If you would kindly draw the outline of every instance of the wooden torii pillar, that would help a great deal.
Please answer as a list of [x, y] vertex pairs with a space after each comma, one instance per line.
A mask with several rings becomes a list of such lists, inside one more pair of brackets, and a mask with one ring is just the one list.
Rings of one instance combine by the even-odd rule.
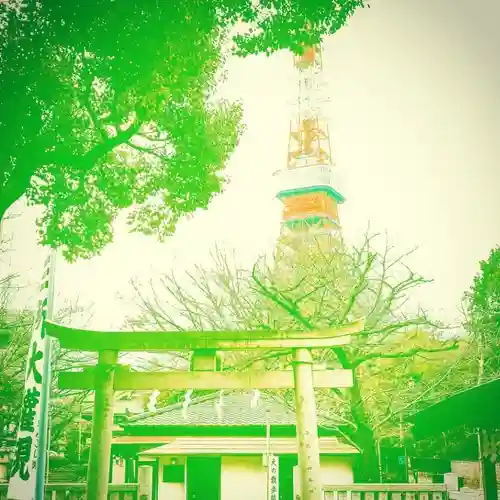
[[[264, 331], [194, 331], [172, 332], [105, 332], [73, 329], [46, 321], [46, 334], [58, 339], [62, 348], [79, 351], [98, 352], [98, 365], [79, 372], [63, 372], [59, 374], [58, 386], [63, 389], [95, 390], [91, 445], [88, 473], [87, 500], [106, 500], [107, 496], [112, 434], [114, 392], [122, 390], [203, 389], [295, 389], [298, 449], [302, 500], [322, 500], [322, 488], [320, 473], [319, 446], [314, 388], [347, 388], [353, 386], [352, 370], [313, 370], [311, 349], [336, 347], [350, 343], [351, 335], [363, 329], [365, 322], [361, 320], [338, 328], [320, 331], [296, 332]], [[227, 372], [215, 371], [217, 350], [293, 349], [293, 371], [265, 371]], [[193, 352], [192, 371], [155, 373], [135, 372], [117, 364], [119, 352], [147, 352], [175, 351], [189, 351]]]

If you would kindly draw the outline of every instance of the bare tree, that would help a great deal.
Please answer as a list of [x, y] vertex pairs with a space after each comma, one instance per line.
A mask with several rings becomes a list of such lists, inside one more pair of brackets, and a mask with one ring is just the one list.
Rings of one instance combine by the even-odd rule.
[[[400, 414], [428, 401], [452, 372], [450, 368], [460, 356], [460, 343], [454, 338], [444, 339], [442, 335], [445, 326], [432, 320], [422, 309], [412, 307], [409, 301], [413, 290], [430, 282], [406, 267], [405, 260], [409, 254], [396, 255], [388, 245], [381, 253], [374, 248], [375, 235], [366, 237], [361, 247], [350, 248], [342, 244], [325, 245], [323, 240], [314, 238], [282, 240], [271, 263], [262, 258], [250, 272], [234, 266], [222, 252], [215, 252], [213, 270], [199, 268], [185, 276], [187, 282], [172, 274], [161, 277], [158, 283], [151, 282], [148, 294], [136, 282], [134, 286], [142, 313], [134, 322], [148, 328], [181, 331], [190, 328], [210, 330], [233, 329], [281, 329], [306, 331], [340, 326], [361, 317], [365, 318], [365, 329], [354, 335], [348, 345], [315, 352], [316, 361], [332, 368], [339, 367], [354, 371], [356, 381], [351, 389], [317, 391], [318, 409], [346, 439], [363, 451], [357, 478], [363, 481], [380, 481], [376, 442], [381, 436], [394, 434], [399, 426]], [[291, 361], [290, 353], [264, 351], [257, 353], [233, 354], [226, 359], [225, 369], [245, 369], [259, 360], [269, 366], [288, 366]], [[283, 390], [280, 395], [291, 404], [290, 394]], [[443, 370], [443, 359], [448, 361], [447, 370]]]

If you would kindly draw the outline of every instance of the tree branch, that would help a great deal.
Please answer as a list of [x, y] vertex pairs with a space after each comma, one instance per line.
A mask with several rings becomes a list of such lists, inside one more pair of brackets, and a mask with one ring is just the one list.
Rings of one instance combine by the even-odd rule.
[[286, 298], [282, 299], [278, 297], [276, 293], [274, 293], [267, 288], [257, 277], [256, 266], [254, 266], [252, 272], [252, 280], [256, 283], [258, 288], [263, 295], [281, 307], [286, 311], [303, 326], [310, 330], [314, 330], [314, 325], [297, 310]]
[[164, 155], [160, 154], [153, 150], [145, 147], [139, 146], [135, 144], [129, 140], [126, 144], [133, 149], [139, 152], [152, 155], [153, 156], [164, 161], [167, 157]]
[[359, 295], [365, 290], [367, 286], [367, 282], [366, 278], [368, 273], [371, 269], [376, 257], [376, 254], [370, 253], [367, 259], [363, 270], [361, 274], [358, 278], [357, 282], [353, 290], [350, 295], [347, 303], [341, 316], [340, 323], [344, 322], [351, 311]]
[[416, 347], [404, 352], [390, 353], [371, 353], [361, 357], [357, 358], [352, 364], [353, 367], [356, 367], [367, 361], [371, 359], [401, 359], [407, 357], [412, 357], [421, 353], [427, 353], [444, 352], [454, 350], [459, 347], [458, 343], [455, 340], [451, 345], [445, 346], [438, 348], [432, 348]]
[[420, 401], [430, 392], [436, 387], [440, 385], [456, 367], [462, 360], [460, 356], [450, 367], [444, 374], [444, 375], [428, 387], [416, 398], [411, 401], [400, 408], [391, 412], [391, 413], [380, 421], [374, 426], [374, 431], [380, 427], [395, 416], [415, 405]]

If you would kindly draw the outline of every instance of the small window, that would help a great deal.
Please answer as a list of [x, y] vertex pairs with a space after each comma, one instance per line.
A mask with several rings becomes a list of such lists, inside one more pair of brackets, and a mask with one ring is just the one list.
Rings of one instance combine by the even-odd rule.
[[184, 483], [184, 477], [185, 473], [184, 469], [184, 465], [175, 465], [165, 465], [163, 468], [163, 482], [168, 483]]

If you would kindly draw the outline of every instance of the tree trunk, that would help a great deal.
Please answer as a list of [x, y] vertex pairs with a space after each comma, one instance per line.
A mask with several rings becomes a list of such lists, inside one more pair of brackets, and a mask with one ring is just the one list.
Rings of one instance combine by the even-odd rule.
[[361, 452], [354, 465], [354, 476], [356, 482], [365, 483], [377, 483], [381, 482], [378, 452], [372, 429], [367, 426], [361, 425], [353, 435], [353, 439], [360, 448]]
[[26, 165], [34, 165], [34, 157], [29, 157], [24, 163], [24, 159], [18, 159], [19, 165], [25, 165], [17, 170], [10, 172], [11, 175], [8, 179], [7, 183], [3, 184], [0, 189], [0, 225], [4, 219], [7, 212], [13, 204], [21, 198], [26, 192], [30, 185], [32, 175], [36, 171], [35, 167], [31, 168], [26, 168]]
[[10, 207], [6, 204], [8, 203], [0, 202], [0, 237], [2, 233], [2, 223], [7, 212]]
[[[354, 376], [354, 385], [347, 391], [352, 421], [355, 427], [348, 435], [352, 440], [360, 449], [360, 455], [356, 461], [354, 467], [355, 482], [377, 483], [381, 481], [379, 462], [378, 450], [373, 429], [370, 425], [367, 413], [364, 404], [358, 380]], [[337, 348], [333, 350], [343, 369], [353, 369], [347, 352], [341, 348]]]
[[6, 219], [6, 215], [11, 206], [16, 202], [18, 198], [17, 198], [12, 201], [6, 197], [8, 196], [3, 197], [3, 194], [0, 190], [0, 236], [2, 235], [2, 231], [3, 225]]
[[357, 429], [353, 432], [352, 438], [361, 449], [361, 455], [358, 459], [354, 468], [355, 478], [356, 482], [377, 483], [381, 481], [379, 465], [379, 459], [375, 436], [372, 428], [369, 424], [368, 418], [361, 395], [359, 384], [355, 381], [353, 387], [349, 390], [351, 410], [351, 415]]

